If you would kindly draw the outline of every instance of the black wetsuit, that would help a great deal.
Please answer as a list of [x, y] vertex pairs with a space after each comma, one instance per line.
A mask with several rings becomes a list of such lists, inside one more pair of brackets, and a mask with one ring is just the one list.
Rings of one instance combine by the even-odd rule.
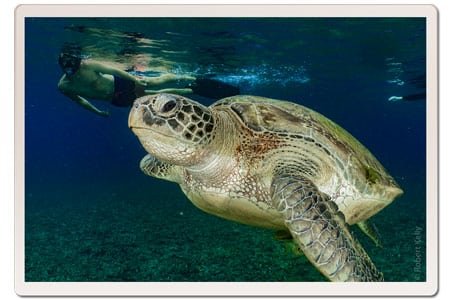
[[136, 84], [134, 81], [122, 78], [118, 76], [114, 76], [114, 92], [113, 97], [111, 103], [116, 106], [123, 107], [127, 107], [132, 105], [134, 101], [137, 97], [135, 90]]

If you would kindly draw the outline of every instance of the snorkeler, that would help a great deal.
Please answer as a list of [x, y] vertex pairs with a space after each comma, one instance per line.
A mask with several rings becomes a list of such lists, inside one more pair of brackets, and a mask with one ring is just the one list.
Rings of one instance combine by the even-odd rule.
[[[123, 107], [127, 107], [131, 106], [135, 99], [147, 94], [164, 93], [171, 93], [184, 95], [194, 93], [208, 97], [212, 96], [215, 90], [218, 94], [217, 97], [230, 96], [239, 94], [239, 89], [227, 84], [214, 80], [205, 80], [191, 76], [168, 73], [155, 77], [137, 77], [109, 64], [91, 59], [83, 58], [81, 54], [81, 48], [73, 45], [64, 47], [60, 54], [58, 62], [64, 73], [58, 84], [58, 89], [65, 95], [83, 107], [101, 116], [109, 116], [109, 112], [100, 110], [86, 99], [104, 100], [115, 106]], [[190, 83], [184, 88], [162, 88], [168, 84], [177, 83], [182, 79]]]
[[61, 92], [68, 97], [85, 108], [102, 116], [108, 116], [109, 112], [100, 110], [85, 98], [108, 101], [113, 105], [121, 107], [127, 107], [131, 105], [135, 99], [148, 93], [159, 92], [167, 92], [185, 94], [193, 91], [189, 88], [179, 89], [168, 89], [147, 91], [146, 88], [151, 87], [157, 87], [164, 84], [179, 80], [188, 80], [192, 81], [196, 78], [189, 76], [178, 76], [174, 74], [165, 74], [159, 77], [141, 78], [132, 75], [120, 69], [103, 62], [82, 58], [80, 48], [72, 46], [71, 48], [66, 47], [60, 54], [58, 62], [64, 73], [59, 82], [58, 87]]

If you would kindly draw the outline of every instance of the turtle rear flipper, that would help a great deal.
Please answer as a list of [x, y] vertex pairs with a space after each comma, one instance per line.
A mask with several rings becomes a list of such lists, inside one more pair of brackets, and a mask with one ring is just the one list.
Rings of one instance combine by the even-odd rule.
[[274, 233], [274, 239], [280, 241], [290, 241], [292, 240], [292, 236], [290, 232], [287, 230], [279, 230]]
[[383, 248], [383, 246], [381, 240], [381, 236], [380, 236], [376, 227], [375, 224], [372, 223], [366, 220], [367, 221], [362, 221], [357, 223], [358, 226], [364, 234], [368, 236], [374, 243], [377, 247]]
[[295, 242], [299, 245], [302, 251], [311, 263], [323, 274], [332, 281], [383, 281], [383, 275], [376, 268], [360, 244], [351, 234], [346, 224], [343, 214], [339, 212], [337, 205], [331, 201], [329, 196], [319, 191], [311, 181], [300, 176], [295, 176], [291, 174], [281, 174], [274, 177], [271, 189], [272, 200], [274, 205], [284, 216], [285, 222], [291, 233]]

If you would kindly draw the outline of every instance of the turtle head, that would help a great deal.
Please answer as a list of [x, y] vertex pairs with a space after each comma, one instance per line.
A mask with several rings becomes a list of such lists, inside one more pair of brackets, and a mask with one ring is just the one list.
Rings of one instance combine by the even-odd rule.
[[214, 120], [210, 110], [206, 107], [192, 100], [178, 95], [168, 94], [159, 94], [155, 95], [146, 95], [136, 100], [129, 115], [129, 126], [139, 139], [144, 148], [151, 154], [162, 161], [177, 165], [189, 166], [197, 164], [202, 158], [203, 149], [211, 142], [214, 125]]

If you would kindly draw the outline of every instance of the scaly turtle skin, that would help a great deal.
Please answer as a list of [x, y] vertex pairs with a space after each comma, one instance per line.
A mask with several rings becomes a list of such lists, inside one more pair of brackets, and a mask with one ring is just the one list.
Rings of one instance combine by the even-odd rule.
[[136, 100], [129, 117], [129, 125], [149, 154], [142, 159], [140, 167], [148, 175], [176, 182], [193, 204], [205, 212], [227, 219], [245, 224], [289, 232], [295, 242], [313, 265], [331, 281], [382, 281], [384, 276], [376, 268], [358, 241], [352, 235], [347, 224], [363, 223], [362, 229], [367, 229], [365, 221], [393, 201], [402, 191], [374, 156], [361, 144], [346, 131], [322, 115], [302, 106], [288, 102], [253, 96], [238, 96], [222, 99], [208, 108], [183, 96], [167, 94], [145, 96]]

